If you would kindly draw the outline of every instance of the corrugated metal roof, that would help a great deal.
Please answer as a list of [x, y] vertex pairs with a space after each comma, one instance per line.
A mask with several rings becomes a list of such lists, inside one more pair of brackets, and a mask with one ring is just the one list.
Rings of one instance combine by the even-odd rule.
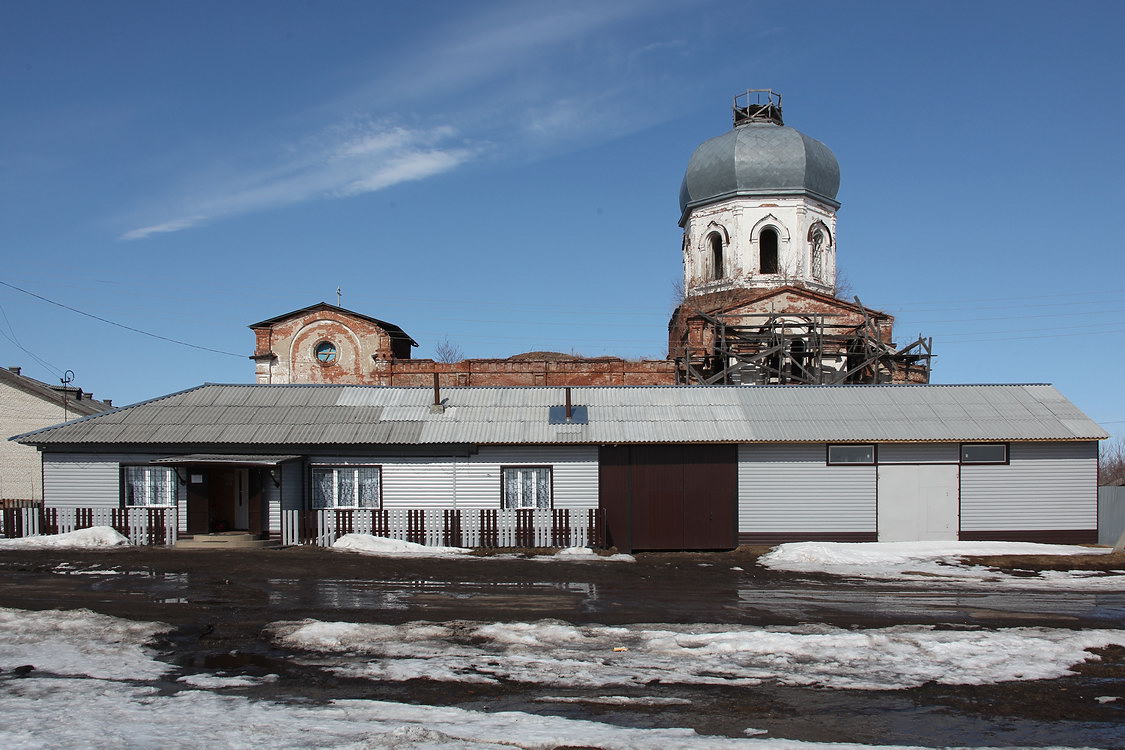
[[228, 444], [233, 445], [468, 444], [688, 442], [831, 442], [1005, 440], [1095, 440], [1108, 435], [1050, 385], [1002, 385], [571, 387], [573, 404], [588, 407], [589, 425], [552, 425], [548, 419], [549, 407], [564, 403], [563, 387], [500, 387], [442, 388], [445, 411], [431, 412], [432, 389], [423, 387], [208, 385], [16, 437], [28, 444]]

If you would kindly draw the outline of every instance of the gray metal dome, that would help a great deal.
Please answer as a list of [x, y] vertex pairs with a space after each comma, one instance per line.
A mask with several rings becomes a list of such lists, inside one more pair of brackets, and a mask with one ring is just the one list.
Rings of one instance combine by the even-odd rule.
[[832, 151], [824, 144], [807, 136], [793, 128], [772, 122], [744, 122], [726, 133], [701, 144], [692, 155], [680, 190], [680, 208], [685, 217], [688, 209], [734, 196], [808, 195], [838, 208], [836, 198], [840, 180], [839, 165]]

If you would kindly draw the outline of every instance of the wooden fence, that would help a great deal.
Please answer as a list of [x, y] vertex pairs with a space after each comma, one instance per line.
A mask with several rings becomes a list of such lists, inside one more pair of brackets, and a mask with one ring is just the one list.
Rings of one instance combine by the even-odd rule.
[[97, 526], [110, 526], [127, 538], [131, 545], [171, 545], [176, 541], [177, 519], [175, 509], [138, 507], [122, 508], [38, 508], [10, 508], [0, 510], [0, 538], [11, 538], [59, 534]]
[[0, 498], [0, 509], [19, 508], [36, 508], [42, 505], [42, 501], [26, 499]]
[[603, 547], [605, 542], [604, 510], [595, 508], [585, 509], [526, 509], [512, 510], [490, 509], [339, 509], [282, 512], [282, 543], [287, 545], [300, 544], [330, 546], [342, 535], [352, 533], [370, 534], [430, 546], [493, 548], [510, 547]]

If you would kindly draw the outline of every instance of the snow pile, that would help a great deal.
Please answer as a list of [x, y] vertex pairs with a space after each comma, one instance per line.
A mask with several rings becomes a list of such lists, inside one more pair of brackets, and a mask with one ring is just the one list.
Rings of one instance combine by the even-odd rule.
[[[358, 533], [342, 535], [332, 546], [333, 549], [383, 556], [430, 557], [442, 557], [468, 555], [472, 550], [468, 548], [456, 547], [430, 546], [394, 539]], [[521, 555], [505, 554], [490, 555], [487, 559], [514, 559], [544, 561], [601, 561], [634, 562], [635, 557], [625, 554], [617, 554], [606, 556], [598, 555], [593, 549], [586, 547], [570, 547], [561, 549], [555, 555], [537, 555], [529, 558]]]
[[0, 608], [0, 668], [6, 673], [16, 666], [33, 665], [37, 674], [47, 672], [65, 675], [80, 675], [106, 679], [152, 679], [165, 674], [172, 667], [152, 660], [144, 645], [157, 635], [170, 630], [170, 626], [159, 623], [139, 623], [98, 614], [85, 610], [58, 611], [52, 610], [38, 612]]
[[[0, 746], [8, 750], [49, 750], [53, 748], [176, 748], [184, 750], [213, 750], [217, 748], [269, 748], [273, 750], [489, 750], [551, 750], [556, 747], [581, 746], [615, 750], [877, 750], [877, 746], [845, 743], [822, 744], [797, 741], [706, 736], [685, 728], [631, 728], [597, 722], [511, 711], [485, 713], [457, 708], [356, 700], [335, 701], [323, 706], [273, 703], [192, 690], [164, 696], [155, 687], [137, 687], [95, 680], [50, 680], [24, 679], [9, 684], [0, 703], [6, 719], [0, 727]], [[64, 716], [66, 721], [43, 719]]]
[[98, 526], [55, 535], [35, 536], [12, 539], [0, 539], [0, 549], [7, 548], [98, 548], [123, 545], [128, 544], [128, 539], [109, 526]]
[[410, 542], [365, 534], [345, 534], [337, 539], [331, 548], [341, 550], [375, 555], [392, 556], [431, 557], [440, 557], [462, 555], [468, 554], [471, 550], [467, 548], [456, 547], [428, 546]]
[[993, 630], [936, 630], [929, 626], [903, 626], [866, 630], [849, 630], [819, 625], [731, 630], [719, 625], [577, 626], [549, 619], [529, 623], [415, 622], [398, 625], [306, 621], [271, 624], [272, 636], [283, 645], [337, 656], [311, 660], [343, 675], [393, 681], [421, 678], [443, 681], [494, 683], [503, 680], [574, 687], [641, 686], [649, 683], [754, 685], [769, 679], [788, 685], [878, 690], [914, 687], [932, 681], [947, 684], [986, 684], [1009, 680], [1050, 679], [1068, 674], [1068, 667], [1094, 657], [1084, 649], [1125, 642], [1125, 632], [1116, 630], [1073, 631], [1047, 628], [1017, 628]]
[[597, 556], [595, 551], [591, 548], [587, 547], [569, 547], [558, 550], [557, 556], [562, 557], [590, 558]]
[[974, 582], [1000, 583], [1016, 586], [1041, 586], [1045, 583], [1062, 582], [1074, 588], [1125, 588], [1125, 570], [1106, 575], [1088, 571], [1047, 571], [1032, 577], [1006, 575], [986, 567], [961, 564], [961, 558], [967, 556], [1006, 555], [1084, 555], [1109, 553], [1109, 550], [1077, 546], [1008, 542], [881, 542], [859, 543], [800, 542], [782, 544], [758, 559], [758, 563], [771, 569], [795, 572], [815, 572], [854, 577], [911, 580], [933, 580], [959, 583]]
[[193, 687], [207, 689], [249, 687], [275, 681], [278, 675], [269, 675], [259, 678], [244, 676], [236, 676], [230, 677], [211, 675], [195, 674], [181, 677], [176, 681]]
[[[274, 750], [359, 750], [377, 748], [412, 750], [509, 750], [513, 747], [541, 750], [563, 746], [590, 746], [614, 750], [813, 750], [873, 750], [872, 746], [704, 736], [683, 728], [630, 728], [588, 721], [510, 711], [490, 713], [456, 708], [357, 700], [337, 701], [324, 705], [282, 704], [192, 689], [169, 693], [166, 673], [171, 667], [153, 660], [144, 650], [146, 640], [168, 628], [163, 624], [130, 622], [83, 611], [30, 612], [0, 609], [0, 665], [4, 688], [0, 695], [0, 746], [8, 750], [45, 750], [58, 747], [175, 748], [206, 750], [224, 747], [268, 747]], [[8, 678], [9, 666], [34, 663], [39, 668], [25, 678]], [[194, 683], [202, 687], [206, 681], [196, 677]], [[232, 687], [229, 680], [216, 686]]]

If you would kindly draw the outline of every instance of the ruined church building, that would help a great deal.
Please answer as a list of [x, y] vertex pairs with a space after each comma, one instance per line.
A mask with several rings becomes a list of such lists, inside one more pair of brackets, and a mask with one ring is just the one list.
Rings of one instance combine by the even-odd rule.
[[747, 385], [929, 383], [932, 341], [925, 337], [899, 348], [893, 341], [893, 317], [837, 296], [836, 198], [840, 181], [839, 164], [828, 146], [783, 123], [780, 93], [753, 89], [733, 99], [733, 129], [700, 145], [691, 156], [680, 192], [684, 298], [668, 322], [668, 359], [635, 361], [612, 357], [585, 358], [549, 352], [533, 352], [502, 359], [468, 359], [450, 363], [410, 358], [416, 343], [400, 326], [323, 302], [253, 324], [257, 384], [325, 383], [394, 386], [429, 385], [436, 372], [442, 386]]
[[681, 192], [685, 297], [669, 320], [669, 356], [663, 360], [588, 359], [534, 352], [505, 359], [472, 359], [449, 363], [411, 359], [415, 341], [397, 325], [323, 303], [255, 323], [257, 384], [207, 384], [12, 438], [42, 451], [45, 508], [58, 523], [113, 517], [160, 530], [159, 542], [208, 546], [244, 537], [247, 544], [333, 544], [337, 534], [356, 532], [452, 546], [611, 546], [622, 550], [699, 550], [794, 541], [926, 541], [983, 540], [1092, 543], [1097, 540], [1098, 442], [1109, 435], [1049, 384], [929, 385], [931, 342], [921, 338], [901, 348], [893, 342], [892, 317], [836, 296], [838, 163], [828, 147], [783, 124], [779, 95], [757, 90], [734, 99], [734, 129], [697, 147], [688, 165]]

